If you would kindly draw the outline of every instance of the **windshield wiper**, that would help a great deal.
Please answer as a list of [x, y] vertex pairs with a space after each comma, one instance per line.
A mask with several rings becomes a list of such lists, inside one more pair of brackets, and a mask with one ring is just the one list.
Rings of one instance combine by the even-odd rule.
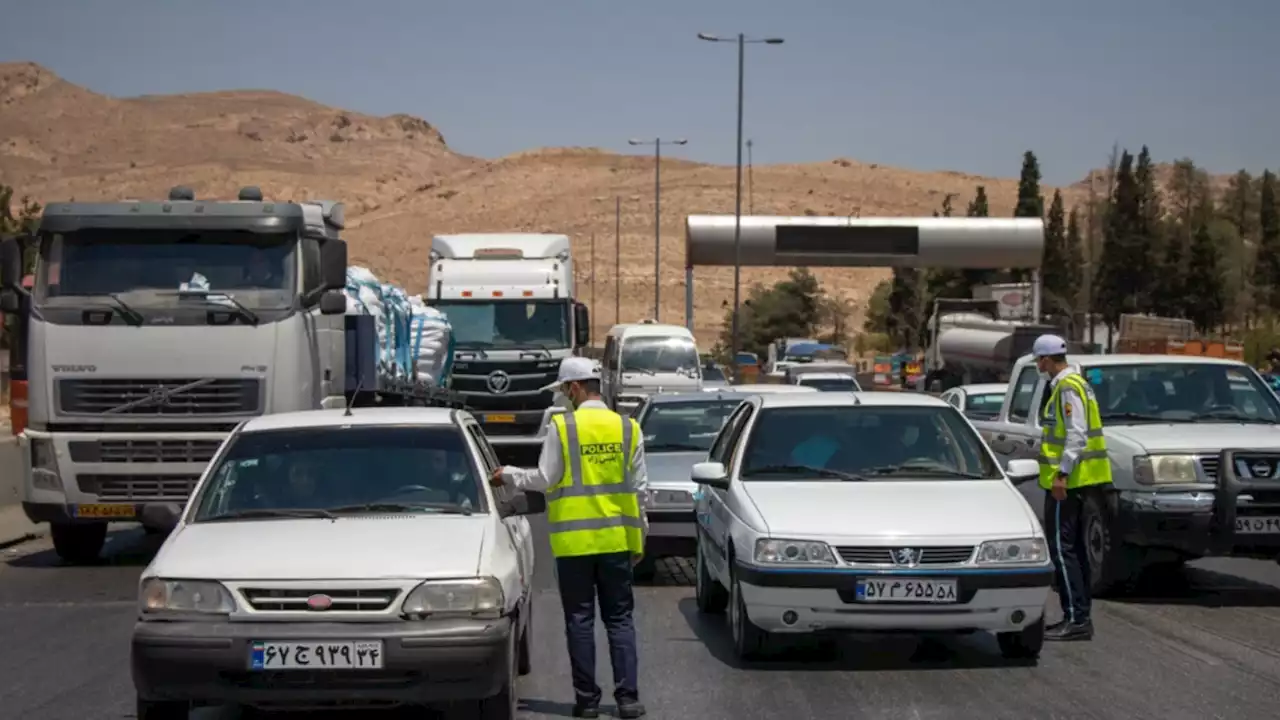
[[648, 452], [673, 451], [704, 451], [709, 448], [691, 444], [669, 443], [646, 445], [645, 450]]
[[138, 312], [121, 299], [117, 293], [110, 293], [106, 295], [113, 301], [110, 305], [121, 317], [127, 324], [137, 327], [142, 326], [144, 322], [144, 317]]
[[550, 348], [543, 344], [539, 343], [522, 343], [520, 347], [521, 355], [532, 354], [537, 354], [533, 351], [535, 350], [542, 353], [548, 358], [552, 357]]
[[344, 514], [409, 512], [413, 511], [430, 510], [445, 514], [459, 514], [468, 516], [473, 514], [473, 510], [470, 506], [452, 503], [415, 503], [373, 502], [375, 503], [355, 504], [331, 508], [329, 512], [336, 515]]
[[487, 359], [488, 355], [484, 348], [489, 347], [493, 347], [493, 344], [480, 341], [471, 341], [473, 342], [458, 343], [455, 348], [455, 352], [470, 352], [474, 353], [483, 359]]
[[232, 511], [202, 520], [209, 522], [226, 520], [264, 518], [313, 518], [336, 519], [336, 515], [328, 510], [320, 509], [243, 509], [245, 510]]
[[1101, 418], [1104, 422], [1108, 420], [1127, 420], [1166, 423], [1190, 422], [1189, 418], [1180, 420], [1166, 418], [1161, 416], [1146, 413], [1124, 412], [1113, 413], [1102, 414]]
[[224, 300], [233, 307], [241, 318], [250, 324], [256, 326], [261, 322], [259, 316], [231, 295], [226, 293], [200, 289], [190, 289], [171, 292], [160, 293], [164, 296], [176, 296], [180, 298], [195, 298], [200, 299], [210, 304], [220, 304], [218, 300]]
[[621, 368], [623, 373], [639, 373], [647, 375], [652, 376], [656, 374], [653, 370], [645, 368], [625, 367]]
[[1244, 424], [1277, 424], [1275, 420], [1258, 417], [1253, 417], [1245, 415], [1233, 410], [1218, 410], [1198, 414], [1194, 416], [1193, 420], [1216, 420], [1232, 422], [1236, 422]]
[[902, 463], [904, 464], [880, 466], [866, 469], [865, 472], [875, 475], [891, 475], [900, 474], [923, 475], [944, 475], [948, 477], [953, 477], [971, 479], [995, 479], [980, 473], [965, 472], [929, 463]]
[[757, 468], [752, 468], [742, 474], [746, 476], [752, 476], [760, 474], [779, 473], [803, 473], [825, 478], [831, 478], [850, 481], [866, 481], [867, 477], [855, 473], [845, 472], [816, 466], [784, 464], [785, 465], [770, 465]]

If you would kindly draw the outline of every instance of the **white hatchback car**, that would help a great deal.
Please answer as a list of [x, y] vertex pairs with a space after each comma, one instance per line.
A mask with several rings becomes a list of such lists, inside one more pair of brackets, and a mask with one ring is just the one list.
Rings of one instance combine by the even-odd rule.
[[[1044, 534], [1036, 516], [969, 423], [956, 409], [931, 395], [876, 393], [765, 394], [746, 401], [728, 418], [706, 461], [692, 467], [692, 478], [704, 488], [697, 501], [696, 594], [699, 611], [713, 614], [728, 607], [735, 650], [744, 659], [764, 653], [772, 635], [840, 631], [995, 631], [1002, 653], [1009, 658], [1038, 658], [1044, 639], [1044, 609], [1053, 579]], [[1010, 461], [1008, 472], [1020, 476], [1039, 473], [1035, 460]]]
[[[132, 637], [132, 668], [139, 720], [187, 718], [193, 706], [228, 704], [268, 707], [426, 705], [444, 701], [476, 701], [475, 717], [505, 720], [516, 716], [516, 676], [528, 673], [534, 548], [526, 515], [546, 508], [543, 495], [493, 491], [486, 480], [497, 461], [474, 418], [466, 412], [440, 408], [382, 408], [274, 414], [249, 420], [232, 432], [210, 464], [175, 527], [140, 579], [139, 617]], [[157, 525], [173, 524], [178, 508], [152, 505], [142, 511]]]

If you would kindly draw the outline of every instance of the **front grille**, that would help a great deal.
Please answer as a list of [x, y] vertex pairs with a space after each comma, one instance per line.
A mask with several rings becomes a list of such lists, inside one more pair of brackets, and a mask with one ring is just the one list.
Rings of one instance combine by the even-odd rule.
[[469, 410], [495, 413], [540, 410], [550, 407], [553, 401], [553, 396], [551, 392], [521, 395], [501, 394], [491, 394], [485, 391], [458, 390], [458, 384], [455, 377], [453, 389], [463, 394], [462, 398]]
[[94, 494], [104, 501], [133, 502], [186, 502], [199, 479], [199, 474], [162, 474], [148, 475], [78, 474], [75, 479], [81, 491]]
[[208, 463], [214, 456], [220, 444], [218, 440], [153, 440], [131, 439], [127, 440], [75, 441], [69, 443], [69, 452], [73, 463]]
[[1200, 465], [1206, 477], [1210, 481], [1216, 481], [1217, 479], [1220, 460], [1219, 456], [1200, 456], [1199, 461]]
[[110, 416], [194, 416], [259, 414], [261, 407], [261, 385], [259, 379], [222, 378], [150, 379], [131, 378], [125, 379], [60, 379], [58, 386], [59, 406], [64, 414]]
[[287, 589], [245, 588], [240, 592], [255, 611], [266, 612], [326, 612], [322, 610], [311, 610], [307, 599], [317, 596], [325, 596], [331, 601], [327, 611], [336, 612], [380, 612], [386, 610], [401, 592], [394, 588], [372, 589]]
[[[974, 546], [937, 546], [918, 548], [921, 554], [918, 565], [936, 565], [961, 564], [969, 561], [974, 552]], [[895, 548], [874, 546], [863, 546], [859, 547], [841, 547], [835, 548], [842, 559], [848, 563], [883, 565], [896, 565], [892, 554]]]

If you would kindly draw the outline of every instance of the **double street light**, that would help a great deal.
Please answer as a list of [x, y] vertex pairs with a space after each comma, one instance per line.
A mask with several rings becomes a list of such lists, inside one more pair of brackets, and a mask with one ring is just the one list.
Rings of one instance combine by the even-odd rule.
[[656, 322], [660, 318], [660, 223], [661, 219], [660, 208], [660, 174], [661, 146], [672, 146], [687, 145], [687, 139], [665, 140], [656, 138], [647, 140], [631, 139], [627, 142], [632, 146], [649, 145], [654, 146], [655, 172], [655, 225], [654, 229], [655, 237], [655, 245], [654, 312], [653, 317]]
[[740, 253], [742, 193], [744, 89], [745, 49], [746, 44], [761, 44], [778, 45], [784, 43], [784, 39], [775, 37], [763, 38], [749, 38], [740, 33], [733, 37], [723, 37], [706, 33], [698, 33], [697, 37], [703, 41], [722, 43], [736, 42], [738, 53], [737, 98], [736, 178], [734, 240], [734, 265], [733, 306], [731, 330], [731, 360], [734, 377], [738, 377], [739, 319], [740, 291]]

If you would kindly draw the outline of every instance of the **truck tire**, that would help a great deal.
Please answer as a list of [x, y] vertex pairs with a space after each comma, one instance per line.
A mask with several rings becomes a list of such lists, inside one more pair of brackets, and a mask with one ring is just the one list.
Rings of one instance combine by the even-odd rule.
[[90, 564], [98, 560], [105, 543], [108, 523], [86, 523], [82, 524], [62, 523], [55, 523], [50, 527], [55, 553], [65, 562], [73, 564]]
[[1116, 513], [1112, 496], [1104, 491], [1085, 494], [1082, 520], [1084, 525], [1085, 551], [1088, 555], [1090, 574], [1089, 582], [1092, 595], [1096, 597], [1114, 596], [1128, 590], [1141, 573], [1143, 553], [1141, 549], [1124, 543], [1116, 534]]
[[656, 575], [656, 557], [646, 554], [641, 559], [633, 568], [633, 582], [639, 582], [648, 583], [653, 581]]

